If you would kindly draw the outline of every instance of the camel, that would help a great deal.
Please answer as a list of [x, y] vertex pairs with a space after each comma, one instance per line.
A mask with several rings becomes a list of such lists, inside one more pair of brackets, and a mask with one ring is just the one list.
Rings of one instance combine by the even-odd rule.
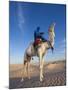
[[[54, 26], [55, 28], [55, 23], [54, 23], [50, 26], [49, 30], [49, 34], [48, 32], [49, 36], [49, 39], [46, 41], [39, 44], [37, 49], [36, 51], [33, 45], [33, 42], [29, 44], [29, 45], [25, 52], [24, 57], [24, 73], [28, 72], [27, 73], [27, 76], [30, 80], [29, 68], [30, 70], [30, 62], [33, 56], [37, 56], [39, 59], [40, 73], [40, 81], [43, 81], [43, 71], [44, 61], [44, 57], [49, 49], [51, 49], [53, 52], [54, 44], [55, 35], [54, 28], [55, 30]], [[23, 78], [22, 77], [22, 79], [23, 79]]]

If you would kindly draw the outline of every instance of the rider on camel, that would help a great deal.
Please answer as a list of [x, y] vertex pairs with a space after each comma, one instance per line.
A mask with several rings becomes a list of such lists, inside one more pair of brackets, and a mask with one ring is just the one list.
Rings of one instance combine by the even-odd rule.
[[43, 36], [44, 32], [40, 32], [40, 27], [36, 27], [38, 28], [34, 31], [34, 46], [36, 46], [42, 42], [46, 41], [45, 40]]

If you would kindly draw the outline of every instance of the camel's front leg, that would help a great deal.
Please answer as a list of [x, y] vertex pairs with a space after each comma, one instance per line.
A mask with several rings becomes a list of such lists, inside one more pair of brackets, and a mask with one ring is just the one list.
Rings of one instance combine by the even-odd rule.
[[40, 57], [40, 81], [43, 81], [43, 59], [41, 54]]

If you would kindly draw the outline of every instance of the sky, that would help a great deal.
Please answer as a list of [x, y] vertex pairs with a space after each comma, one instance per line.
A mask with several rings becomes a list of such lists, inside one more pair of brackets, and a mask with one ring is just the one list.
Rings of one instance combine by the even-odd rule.
[[[34, 38], [34, 31], [36, 30], [37, 26], [40, 26], [40, 31], [44, 32], [45, 33], [44, 36], [47, 40], [48, 38], [48, 29], [50, 25], [54, 22], [56, 23], [55, 30], [55, 41], [54, 50], [53, 54], [50, 49], [44, 58], [46, 62], [58, 60], [62, 60], [65, 59], [66, 53], [65, 55], [66, 45], [66, 6], [62, 4], [63, 5], [58, 4], [54, 4], [38, 3], [34, 3], [22, 2], [10, 1], [9, 4], [9, 31], [10, 53], [10, 64], [14, 64], [23, 63], [23, 59], [26, 48], [28, 47], [30, 42], [33, 42]], [[36, 57], [35, 59], [35, 63], [37, 61]]]

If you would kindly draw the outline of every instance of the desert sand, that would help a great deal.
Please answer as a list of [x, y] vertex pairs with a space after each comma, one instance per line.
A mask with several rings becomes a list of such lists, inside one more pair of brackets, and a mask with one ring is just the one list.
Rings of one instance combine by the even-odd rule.
[[[39, 65], [33, 64], [31, 64], [30, 73], [31, 78], [29, 79], [24, 76], [23, 71], [24, 69], [23, 64], [14, 64], [10, 65], [9, 74], [10, 75], [9, 78], [9, 88], [13, 89], [14, 88], [29, 88], [38, 87], [42, 87], [57, 86], [62, 86], [66, 85], [66, 61], [65, 60], [63, 61], [58, 61], [46, 63], [44, 63], [44, 70], [43, 68], [44, 73], [44, 77], [43, 82], [40, 82], [39, 79]], [[22, 83], [21, 81], [22, 76], [23, 77], [24, 78]]]

